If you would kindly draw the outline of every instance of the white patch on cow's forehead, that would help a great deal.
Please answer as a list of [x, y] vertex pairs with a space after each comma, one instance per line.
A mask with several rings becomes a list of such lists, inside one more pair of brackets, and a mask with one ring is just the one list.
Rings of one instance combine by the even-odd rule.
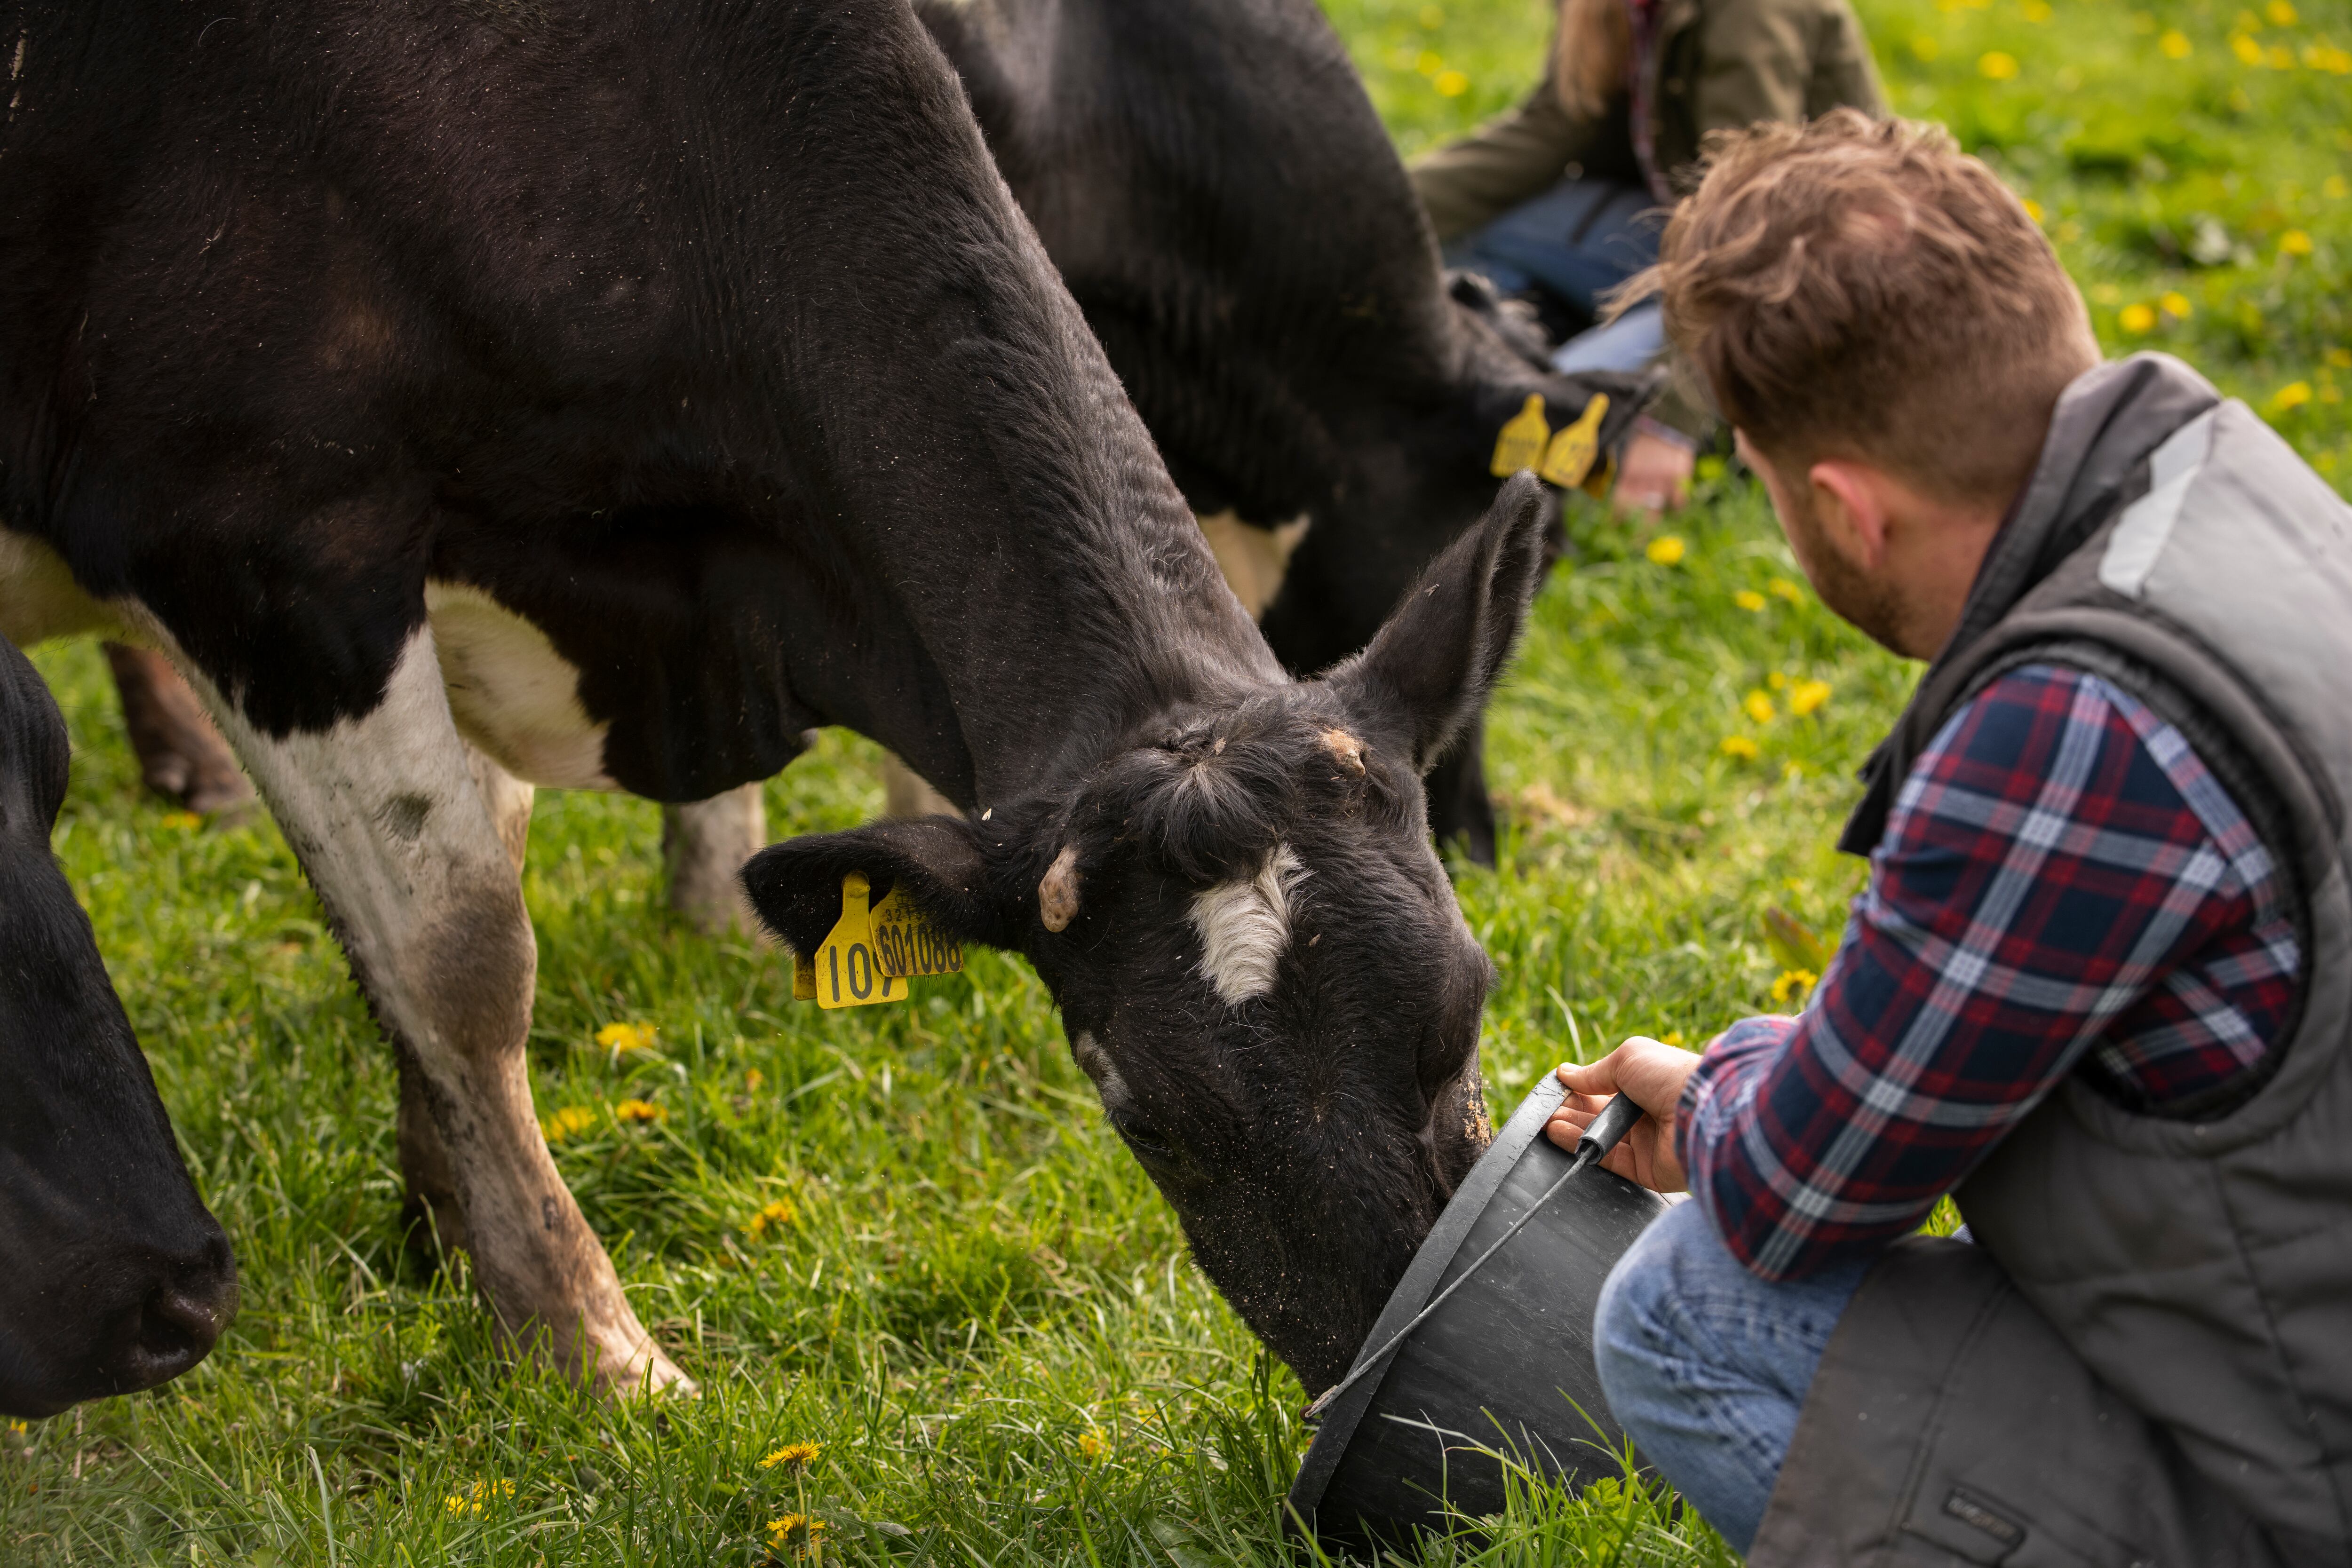
[[1308, 873], [1287, 844], [1277, 844], [1254, 875], [1223, 883], [1194, 895], [1190, 915], [1204, 950], [1199, 969], [1229, 1006], [1267, 993], [1273, 988], [1277, 962], [1292, 938], [1290, 904], [1297, 885]]

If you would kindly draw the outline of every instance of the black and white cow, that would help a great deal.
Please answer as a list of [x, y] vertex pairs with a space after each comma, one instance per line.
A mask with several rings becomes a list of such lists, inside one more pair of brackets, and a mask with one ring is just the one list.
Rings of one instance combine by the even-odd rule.
[[177, 1375], [202, 1359], [236, 1312], [237, 1279], [227, 1239], [194, 1189], [142, 1054], [106, 972], [88, 922], [50, 852], [50, 832], [67, 788], [68, 747], [65, 726], [40, 677], [10, 641], [0, 635], [0, 1414], [45, 1416], [80, 1400], [149, 1387]]
[[[1603, 451], [1616, 448], [1642, 402], [1630, 377], [1551, 372], [1531, 329], [1499, 318], [1492, 293], [1471, 277], [1447, 282], [1427, 219], [1339, 37], [1310, 0], [917, 0], [917, 10], [958, 68], [994, 158], [1094, 330], [1239, 593], [1286, 667], [1308, 674], [1363, 647], [1428, 561], [1486, 511], [1498, 485], [1489, 469], [1501, 426], [1539, 396], [1554, 430], [1575, 422], [1597, 391], [1613, 399], [1598, 435]], [[1475, 724], [1428, 780], [1436, 836], [1491, 865], [1496, 832]]]
[[688, 1383], [640, 1324], [551, 1161], [532, 1114], [523, 1053], [536, 961], [517, 872], [533, 783], [696, 800], [780, 770], [815, 725], [848, 725], [888, 745], [969, 813], [781, 847], [755, 879], [767, 917], [803, 945], [847, 867], [901, 880], [963, 935], [1027, 952], [1062, 998], [1078, 1056], [1230, 1299], [1313, 1387], [1336, 1376], [1482, 1136], [1475, 1044], [1487, 973], [1429, 844], [1418, 777], [1475, 716], [1517, 629], [1542, 559], [1538, 487], [1523, 480], [1431, 570], [1363, 658], [1319, 683], [1293, 682], [1234, 597], [1102, 352], [998, 176], [950, 66], [900, 0], [638, 5], [612, 0], [17, 1], [0, 9], [12, 72], [0, 153], [0, 613], [14, 636], [98, 627], [163, 651], [191, 677], [298, 853], [401, 1061], [405, 1174], [469, 1249], [501, 1323], [608, 1385]]

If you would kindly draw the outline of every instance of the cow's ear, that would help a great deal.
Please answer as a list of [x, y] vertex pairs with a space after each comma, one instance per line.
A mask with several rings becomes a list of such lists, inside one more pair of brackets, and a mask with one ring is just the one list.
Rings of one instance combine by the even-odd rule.
[[741, 872], [742, 883], [761, 923], [797, 953], [814, 953], [842, 915], [842, 881], [851, 871], [865, 874], [877, 899], [901, 884], [932, 922], [959, 941], [998, 946], [1016, 946], [1019, 926], [1006, 918], [992, 881], [991, 852], [969, 820], [942, 816], [880, 821], [845, 832], [798, 837], [769, 847], [751, 857]]
[[1522, 472], [1505, 484], [1486, 515], [1433, 562], [1365, 650], [1334, 670], [1325, 680], [1361, 726], [1403, 750], [1424, 774], [1483, 706], [1517, 638], [1543, 566], [1544, 497], [1534, 476]]

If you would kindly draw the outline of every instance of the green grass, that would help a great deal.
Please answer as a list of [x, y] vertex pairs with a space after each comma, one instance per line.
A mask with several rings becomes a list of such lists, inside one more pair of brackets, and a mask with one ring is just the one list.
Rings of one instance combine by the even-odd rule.
[[[238, 1248], [246, 1309], [211, 1359], [180, 1382], [0, 1435], [0, 1558], [17, 1563], [761, 1563], [767, 1521], [795, 1511], [825, 1520], [828, 1558], [929, 1563], [1243, 1564], [1283, 1559], [1274, 1512], [1305, 1441], [1297, 1385], [1265, 1358], [1189, 1264], [1168, 1211], [1106, 1128], [1033, 976], [991, 954], [904, 1007], [833, 1015], [789, 1003], [789, 977], [761, 953], [687, 935], [661, 913], [654, 808], [591, 795], [541, 795], [526, 883], [542, 956], [531, 1064], [542, 1115], [583, 1111], [555, 1153], [639, 1308], [707, 1393], [660, 1412], [594, 1403], [498, 1354], [462, 1271], [420, 1269], [400, 1247], [391, 1065], [274, 828], [196, 829], [142, 796], [94, 648], [40, 653], [77, 741], [73, 789], [57, 835], [206, 1197]], [[1517, 803], [1501, 872], [1461, 877], [1463, 905], [1502, 973], [1482, 1047], [1499, 1110], [1560, 1057], [1636, 1030], [1693, 1040], [1770, 1000], [1769, 906], [1832, 933], [1862, 871], [1829, 850], [1857, 764], [1913, 678], [1786, 584], [1797, 576], [1756, 491], [1717, 473], [1675, 530], [1686, 553], [1659, 565], [1639, 538], [1580, 511], [1579, 568], [1555, 576], [1492, 730], [1496, 785]], [[2323, 68], [2247, 68], [2231, 48], [2234, 7], [1867, 0], [1898, 107], [1948, 118], [2040, 204], [2112, 348], [2162, 343], [2264, 408], [2340, 485], [2347, 476], [2345, 265], [2352, 247], [2342, 79]], [[1421, 147], [1509, 102], [1533, 75], [1547, 26], [1541, 6], [1332, 0], [1402, 145]], [[1637, 1486], [1570, 1500], [1527, 1489], [1486, 1545], [1432, 1543], [1433, 1564], [1715, 1563], [1729, 1558], [1705, 1531], [1668, 1524], [1670, 1499]], [[879, 809], [871, 747], [835, 737], [769, 789], [774, 831], [839, 828]], [[2352, 14], [2340, 5], [2246, 35], [2301, 53], [2352, 46]], [[613, 1021], [652, 1026], [652, 1049], [617, 1053], [593, 1040]], [[757, 1460], [794, 1439], [825, 1446], [803, 1477]], [[1817, 712], [1792, 716], [1789, 692], [1808, 680], [1831, 688]], [[635, 1098], [661, 1118], [623, 1123], [610, 1108]], [[1996, 80], [1978, 62], [1997, 50], [2019, 68]], [[1739, 706], [1755, 691], [1775, 709], [1759, 724]]]

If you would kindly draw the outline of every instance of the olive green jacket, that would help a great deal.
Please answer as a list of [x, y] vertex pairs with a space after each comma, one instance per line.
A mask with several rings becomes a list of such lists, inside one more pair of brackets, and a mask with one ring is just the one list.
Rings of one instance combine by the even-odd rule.
[[[1687, 186], [1706, 132], [1768, 120], [1795, 121], [1847, 104], [1881, 116], [1884, 98], [1862, 27], [1845, 0], [1663, 0], [1654, 60], [1652, 158], [1671, 187]], [[1411, 166], [1412, 178], [1442, 242], [1466, 235], [1569, 175], [1572, 165], [1585, 174], [1643, 184], [1627, 120], [1628, 97], [1621, 94], [1601, 117], [1575, 117], [1561, 106], [1549, 71], [1521, 106], [1486, 125], [1465, 140], [1426, 154]]]

